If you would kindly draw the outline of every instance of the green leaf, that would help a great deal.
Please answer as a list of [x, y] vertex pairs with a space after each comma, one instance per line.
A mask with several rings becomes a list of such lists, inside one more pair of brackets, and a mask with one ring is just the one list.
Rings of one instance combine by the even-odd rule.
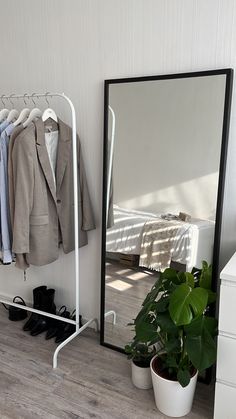
[[149, 344], [150, 346], [158, 343], [161, 344], [157, 346], [159, 347], [162, 347], [159, 335], [157, 333], [154, 338], [151, 340], [150, 340], [148, 344]]
[[135, 325], [139, 323], [140, 322], [145, 322], [149, 316], [149, 314], [153, 306], [153, 302], [152, 301], [146, 304], [142, 308], [138, 314], [134, 322]]
[[159, 293], [162, 289], [163, 287], [160, 279], [159, 278], [153, 286], [151, 290], [147, 295], [142, 305], [144, 306], [150, 303], [154, 303], [152, 302], [155, 301]]
[[180, 340], [179, 340], [175, 338], [169, 338], [165, 344], [165, 351], [168, 353], [179, 353], [181, 349], [181, 344]]
[[170, 268], [166, 268], [164, 272], [162, 272], [160, 276], [160, 280], [162, 284], [162, 289], [169, 291], [174, 285], [178, 285], [182, 282], [178, 275], [178, 274], [175, 269]]
[[156, 321], [159, 327], [160, 327], [160, 331], [166, 333], [174, 335], [178, 335], [178, 328], [173, 321], [170, 316], [169, 312], [165, 313], [161, 313], [157, 315]]
[[168, 307], [169, 301], [169, 297], [168, 297], [164, 296], [166, 297], [161, 297], [160, 300], [158, 300], [155, 304], [155, 305], [154, 309], [156, 313], [162, 313], [166, 311]]
[[165, 271], [161, 273], [160, 278], [162, 281], [166, 279], [170, 280], [174, 282], [179, 283], [179, 280], [178, 275], [175, 269], [171, 268], [167, 268], [164, 270]]
[[181, 272], [178, 274], [179, 280], [180, 278], [180, 283], [185, 283], [187, 284], [193, 288], [194, 288], [194, 276], [189, 272]]
[[208, 294], [206, 290], [202, 288], [196, 288], [192, 289], [189, 285], [185, 284], [180, 284], [177, 288], [173, 293], [170, 298], [169, 310], [171, 318], [177, 326], [185, 325], [189, 324], [192, 320], [194, 316], [196, 317], [201, 315], [205, 309], [207, 305], [208, 298]]
[[202, 261], [202, 269], [199, 282], [200, 287], [203, 288], [210, 290], [211, 289], [212, 277], [212, 265], [208, 265], [206, 261]]
[[172, 368], [177, 369], [178, 367], [177, 360], [176, 362], [176, 357], [172, 354], [168, 354], [163, 357], [164, 361], [163, 365], [168, 368]]
[[207, 329], [211, 336], [214, 337], [217, 335], [217, 320], [213, 317], [205, 316], [203, 315], [199, 317], [194, 319], [191, 323], [191, 324], [184, 326], [184, 330], [187, 336], [201, 336], [202, 332], [203, 329]]
[[190, 374], [188, 370], [184, 370], [180, 369], [177, 374], [177, 378], [182, 387], [186, 387], [189, 383], [191, 378]]
[[196, 369], [202, 371], [214, 364], [216, 357], [216, 343], [213, 337], [215, 336], [216, 332], [216, 319], [202, 316], [201, 317], [194, 319], [191, 324], [185, 327], [186, 338], [185, 343], [185, 348], [188, 354], [190, 360]]
[[208, 303], [207, 303], [208, 305], [214, 303], [216, 300], [216, 293], [209, 289], [206, 289], [206, 290], [208, 293]]
[[125, 348], [124, 349], [127, 354], [129, 354], [133, 351], [132, 350], [130, 345], [125, 345]]
[[153, 324], [146, 322], [141, 322], [136, 325], [136, 339], [141, 342], [146, 343], [152, 341], [156, 336], [156, 328]]
[[193, 289], [194, 287], [194, 276], [189, 272], [185, 272], [184, 275], [185, 273], [186, 284], [192, 287]]

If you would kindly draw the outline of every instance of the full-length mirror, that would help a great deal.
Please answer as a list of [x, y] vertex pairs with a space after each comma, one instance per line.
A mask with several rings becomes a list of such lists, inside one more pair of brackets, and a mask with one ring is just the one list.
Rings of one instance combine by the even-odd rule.
[[107, 80], [105, 84], [105, 124], [103, 222], [102, 290], [101, 342], [122, 349], [133, 337], [132, 327], [127, 326], [136, 316], [146, 295], [165, 268], [173, 266], [180, 270], [191, 271], [192, 267], [201, 268], [202, 259], [213, 264], [214, 278], [217, 278], [225, 165], [231, 80], [231, 69], [221, 70], [163, 76], [113, 80]]

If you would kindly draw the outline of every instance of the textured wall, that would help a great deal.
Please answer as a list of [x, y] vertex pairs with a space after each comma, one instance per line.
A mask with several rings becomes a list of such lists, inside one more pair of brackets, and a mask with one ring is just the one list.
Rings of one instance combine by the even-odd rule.
[[[0, 0], [1, 22], [0, 28], [1, 50], [0, 77], [0, 94], [10, 92], [65, 91], [74, 101], [77, 113], [79, 133], [81, 137], [91, 193], [97, 220], [97, 231], [89, 233], [89, 246], [81, 250], [81, 299], [82, 313], [87, 317], [99, 313], [100, 287], [100, 261], [102, 153], [103, 111], [103, 79], [198, 70], [234, 66], [236, 61], [236, 2], [232, 0], [55, 0], [33, 1], [29, 0]], [[26, 283], [23, 282], [22, 275], [14, 268], [0, 268], [0, 288], [2, 292], [14, 295], [19, 292], [29, 298], [33, 287], [42, 282], [57, 286], [57, 303], [67, 300], [71, 306], [73, 294], [72, 287], [73, 257], [70, 255], [47, 267], [40, 269], [30, 269]], [[235, 191], [236, 178], [235, 107], [233, 105], [231, 135], [228, 163], [224, 213], [223, 246], [221, 261], [223, 264], [234, 251], [236, 240], [236, 204]]]

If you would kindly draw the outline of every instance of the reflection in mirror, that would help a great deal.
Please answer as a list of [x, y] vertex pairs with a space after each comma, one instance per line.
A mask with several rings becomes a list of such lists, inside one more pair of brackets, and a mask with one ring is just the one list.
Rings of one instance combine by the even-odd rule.
[[204, 74], [184, 77], [158, 78], [134, 81], [110, 81], [107, 85], [107, 124], [106, 131], [107, 151], [106, 169], [107, 177], [105, 204], [106, 210], [106, 222], [104, 270], [105, 291], [104, 314], [104, 342], [122, 348], [133, 338], [132, 327], [127, 326], [136, 316], [146, 295], [159, 277], [161, 271], [168, 267], [191, 271], [193, 267], [200, 268], [202, 260], [212, 263], [216, 217], [217, 199], [227, 74], [223, 73], [205, 72]]

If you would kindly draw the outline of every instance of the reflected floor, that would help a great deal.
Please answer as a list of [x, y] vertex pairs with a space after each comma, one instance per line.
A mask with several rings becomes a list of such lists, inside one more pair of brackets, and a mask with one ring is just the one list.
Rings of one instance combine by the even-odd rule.
[[113, 316], [111, 315], [105, 318], [105, 329], [104, 334], [106, 342], [123, 348], [126, 344], [132, 340], [133, 336], [132, 326], [126, 326], [136, 317], [141, 307], [143, 300], [154, 284], [159, 277], [159, 273], [146, 270], [136, 267], [130, 267], [118, 261], [109, 260], [106, 264], [106, 285], [105, 312], [112, 310], [116, 312], [116, 324], [113, 326]]

